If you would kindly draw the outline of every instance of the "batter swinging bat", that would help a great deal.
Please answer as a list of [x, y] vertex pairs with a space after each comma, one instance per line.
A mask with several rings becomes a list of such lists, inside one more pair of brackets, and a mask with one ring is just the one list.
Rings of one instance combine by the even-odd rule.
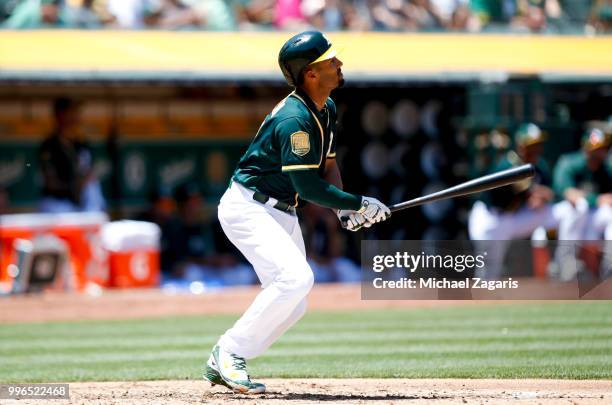
[[[474, 179], [446, 189], [417, 198], [389, 206], [390, 211], [393, 212], [433, 202], [450, 198], [472, 194], [508, 185], [532, 177], [535, 173], [535, 167], [531, 164], [526, 164], [521, 166], [501, 171]], [[342, 217], [341, 222], [345, 228], [348, 218]]]

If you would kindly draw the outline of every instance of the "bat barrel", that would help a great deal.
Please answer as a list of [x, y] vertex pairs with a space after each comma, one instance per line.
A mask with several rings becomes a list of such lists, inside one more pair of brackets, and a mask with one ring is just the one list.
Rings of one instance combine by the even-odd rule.
[[449, 188], [430, 194], [397, 204], [388, 207], [393, 212], [412, 207], [436, 201], [485, 191], [507, 185], [532, 177], [535, 173], [535, 167], [531, 164], [526, 164], [521, 166], [494, 173], [471, 180]]

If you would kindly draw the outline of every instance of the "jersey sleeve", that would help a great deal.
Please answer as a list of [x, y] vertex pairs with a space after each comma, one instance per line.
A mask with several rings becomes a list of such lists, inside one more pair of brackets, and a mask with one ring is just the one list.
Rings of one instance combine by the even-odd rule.
[[316, 134], [308, 124], [297, 118], [291, 118], [283, 121], [277, 125], [275, 135], [279, 146], [281, 158], [282, 172], [290, 172], [292, 171], [318, 169], [321, 162], [321, 141], [315, 138]]

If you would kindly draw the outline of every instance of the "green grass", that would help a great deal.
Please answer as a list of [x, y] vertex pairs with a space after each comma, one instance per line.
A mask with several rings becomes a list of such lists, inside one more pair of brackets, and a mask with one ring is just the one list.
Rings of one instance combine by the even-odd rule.
[[[385, 310], [333, 313], [310, 313], [274, 345], [264, 356], [249, 363], [251, 373], [258, 377], [402, 377], [527, 378], [612, 379], [612, 302], [574, 302], [561, 303], [502, 305], [404, 310]], [[199, 379], [202, 364], [219, 335], [235, 321], [235, 316], [187, 317], [132, 321], [74, 322], [0, 325], [0, 382], [30, 382], [163, 379]]]

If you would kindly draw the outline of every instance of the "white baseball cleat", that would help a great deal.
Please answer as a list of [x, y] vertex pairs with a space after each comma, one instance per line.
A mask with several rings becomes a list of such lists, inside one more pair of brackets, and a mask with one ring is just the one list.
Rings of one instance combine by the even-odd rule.
[[264, 384], [251, 381], [246, 369], [246, 363], [245, 359], [227, 351], [219, 347], [219, 345], [215, 345], [212, 351], [212, 356], [218, 372], [220, 376], [234, 392], [253, 394], [265, 393], [265, 386]]

